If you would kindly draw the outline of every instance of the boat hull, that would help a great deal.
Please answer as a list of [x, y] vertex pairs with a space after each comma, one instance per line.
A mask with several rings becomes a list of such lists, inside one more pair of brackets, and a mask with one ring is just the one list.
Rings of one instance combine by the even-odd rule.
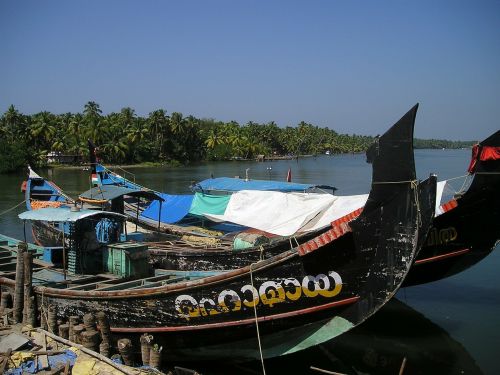
[[[363, 212], [353, 221], [316, 232], [314, 238], [289, 250], [238, 269], [200, 278], [164, 279], [149, 285], [145, 279], [127, 283], [103, 286], [98, 283], [68, 288], [64, 282], [57, 287], [35, 286], [39, 310], [42, 314], [51, 305], [56, 307], [58, 320], [67, 321], [70, 316], [103, 311], [110, 321], [112, 332], [118, 337], [130, 336], [136, 338], [143, 333], [150, 333], [179, 359], [204, 359], [208, 356], [212, 359], [237, 357], [241, 359], [278, 356], [307, 348], [333, 338], [360, 324], [384, 305], [396, 292], [406, 276], [418, 250], [419, 238], [426, 235], [433, 212], [436, 180], [432, 178], [418, 190], [416, 185], [412, 146], [413, 128], [417, 105], [370, 148], [367, 154], [373, 163], [372, 188]], [[388, 168], [389, 160], [397, 160]]]

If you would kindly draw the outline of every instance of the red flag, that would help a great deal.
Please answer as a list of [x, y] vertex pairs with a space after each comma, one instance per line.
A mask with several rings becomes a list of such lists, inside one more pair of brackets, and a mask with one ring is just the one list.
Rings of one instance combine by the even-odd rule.
[[287, 174], [286, 182], [287, 180], [287, 182], [291, 182], [292, 177], [291, 172], [291, 168], [289, 168]]

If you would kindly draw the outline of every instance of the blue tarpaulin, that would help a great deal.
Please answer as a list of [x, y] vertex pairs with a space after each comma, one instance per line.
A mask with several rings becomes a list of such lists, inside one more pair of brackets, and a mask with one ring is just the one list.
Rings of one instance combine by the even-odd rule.
[[[67, 349], [62, 354], [50, 355], [48, 357], [48, 361], [49, 367], [47, 368], [54, 369], [66, 365], [66, 362], [70, 362], [70, 367], [73, 367], [76, 361], [77, 357], [76, 353], [71, 350]], [[20, 375], [28, 373], [29, 374], [35, 374], [45, 369], [42, 365], [42, 361], [35, 361], [33, 358], [22, 363], [19, 367], [10, 369], [5, 372], [6, 375]]]
[[[165, 200], [162, 204], [161, 209], [161, 222], [171, 224], [178, 222], [188, 214], [193, 200], [194, 195], [179, 195], [159, 194]], [[142, 212], [141, 216], [147, 218], [154, 220], [158, 220], [158, 217], [160, 209], [160, 205], [159, 201], [154, 201]]]
[[222, 177], [218, 178], [207, 179], [197, 183], [193, 186], [193, 190], [202, 192], [217, 191], [236, 192], [234, 191], [249, 190], [274, 191], [290, 192], [294, 191], [299, 192], [304, 192], [317, 186], [313, 184], [305, 184], [266, 180], [250, 180], [235, 178]]

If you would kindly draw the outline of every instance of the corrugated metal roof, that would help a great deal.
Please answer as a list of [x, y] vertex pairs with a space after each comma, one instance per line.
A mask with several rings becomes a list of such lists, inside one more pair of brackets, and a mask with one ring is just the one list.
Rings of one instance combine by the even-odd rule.
[[154, 192], [149, 190], [133, 189], [122, 186], [110, 185], [101, 186], [95, 187], [79, 195], [79, 197], [89, 200], [111, 200], [125, 195], [132, 196], [136, 196], [148, 198], [154, 200], [159, 200], [163, 201], [164, 199]]
[[71, 208], [63, 207], [57, 208], [43, 208], [30, 211], [25, 211], [17, 216], [22, 220], [40, 221], [57, 222], [74, 222], [88, 217], [97, 216], [104, 216], [125, 219], [127, 216], [117, 213], [109, 212], [97, 210], [81, 209], [77, 211], [72, 211]]

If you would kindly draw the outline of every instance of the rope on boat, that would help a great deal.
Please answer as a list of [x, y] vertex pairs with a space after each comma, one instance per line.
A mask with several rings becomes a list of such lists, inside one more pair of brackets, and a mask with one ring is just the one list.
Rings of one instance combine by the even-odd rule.
[[[290, 249], [291, 250], [295, 248], [297, 248], [301, 245], [300, 244], [295, 236], [291, 236], [287, 239], [289, 239]], [[295, 242], [295, 246], [292, 242], [293, 239]]]
[[418, 215], [417, 220], [418, 226], [421, 227], [422, 225], [421, 213], [418, 196], [418, 180], [404, 180], [402, 181], [375, 181], [372, 183], [373, 185], [390, 184], [400, 184], [409, 183], [411, 186], [412, 190], [414, 190], [414, 197], [415, 203], [417, 210]]
[[[465, 176], [461, 176], [457, 177], [447, 180], [447, 182], [452, 180], [462, 178], [464, 178], [464, 180], [461, 187], [460, 188], [457, 192], [453, 192], [453, 194], [461, 193], [466, 190], [465, 189], [466, 184], [471, 180], [470, 175], [463, 175]], [[446, 184], [445, 186], [449, 185], [446, 182]]]
[[422, 220], [421, 215], [420, 204], [418, 194], [418, 181], [415, 180], [411, 182], [411, 187], [414, 191], [414, 195], [415, 203], [417, 211], [417, 224], [419, 228], [422, 227]]
[[469, 182], [472, 178], [473, 175], [496, 175], [500, 174], [500, 172], [476, 172], [474, 173], [456, 177], [445, 180], [448, 181], [446, 182], [458, 179], [464, 178], [464, 181], [462, 185], [458, 191], [453, 191], [454, 194], [459, 194], [465, 191], [465, 187]]
[[408, 183], [412, 184], [412, 185], [417, 183], [417, 180], [404, 180], [402, 181], [376, 181], [372, 182], [373, 185], [382, 184], [401, 184]]
[[[255, 322], [257, 334], [261, 364], [262, 365], [263, 375], [266, 375], [266, 373], [263, 355], [259, 328], [257, 312], [257, 303], [252, 304], [254, 305], [254, 310]], [[256, 263], [251, 263], [250, 266], [250, 273], [251, 283], [253, 290], [256, 290], [254, 286], [253, 275], [252, 266]]]
[[0, 217], [1, 216], [15, 209], [27, 201], [25, 200], [23, 200], [23, 201], [16, 205], [0, 213]]
[[44, 296], [45, 288], [42, 288], [41, 299], [40, 314], [43, 315], [48, 332], [49, 330], [52, 334], [53, 333], [49, 324], [48, 323], [48, 307], [45, 306], [44, 300]]

